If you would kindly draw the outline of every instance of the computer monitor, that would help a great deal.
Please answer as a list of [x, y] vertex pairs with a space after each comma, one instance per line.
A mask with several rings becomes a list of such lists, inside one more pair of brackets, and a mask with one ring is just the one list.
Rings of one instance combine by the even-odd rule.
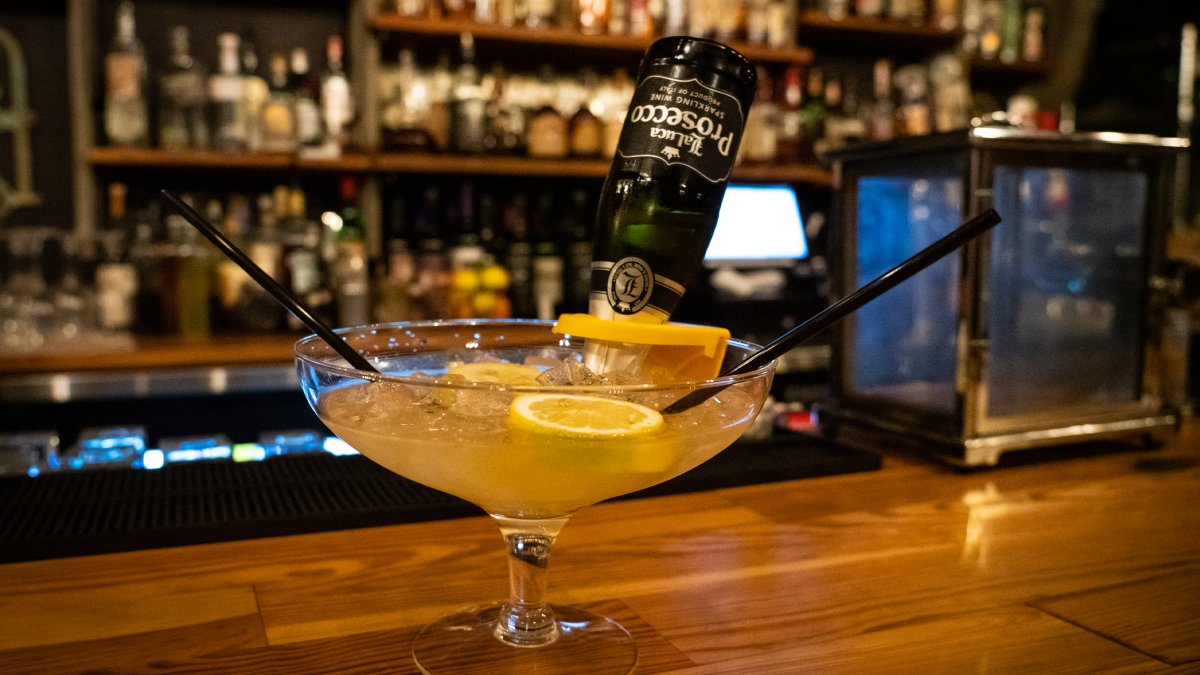
[[799, 203], [795, 189], [788, 184], [743, 184], [733, 183], [727, 189], [719, 212], [717, 225], [704, 259], [706, 267], [714, 268], [719, 267], [789, 267], [809, 255]]

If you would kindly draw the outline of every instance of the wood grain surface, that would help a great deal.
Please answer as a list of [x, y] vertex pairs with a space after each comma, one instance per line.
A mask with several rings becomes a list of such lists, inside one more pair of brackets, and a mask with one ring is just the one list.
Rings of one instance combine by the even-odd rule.
[[[583, 605], [621, 620], [639, 641], [639, 673], [980, 673], [1200, 672], [1200, 425], [1190, 422], [1165, 448], [1091, 453], [981, 471], [957, 472], [917, 455], [887, 452], [880, 472], [787, 482], [597, 505], [576, 515], [559, 540], [551, 575], [551, 601]], [[504, 596], [506, 579], [501, 540], [488, 518], [476, 518], [25, 563], [0, 565], [0, 673], [121, 672], [242, 672], [249, 673], [380, 672], [414, 673], [408, 644], [421, 625], [454, 609]]]

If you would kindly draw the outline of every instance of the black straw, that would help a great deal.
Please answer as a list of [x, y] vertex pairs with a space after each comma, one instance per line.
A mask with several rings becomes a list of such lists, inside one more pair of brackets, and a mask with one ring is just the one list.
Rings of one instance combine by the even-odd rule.
[[191, 207], [165, 188], [159, 194], [190, 223], [203, 234], [225, 255], [236, 263], [255, 281], [307, 327], [317, 335], [356, 369], [371, 372], [379, 372], [366, 359], [342, 339], [325, 323], [304, 306], [265, 271], [255, 263], [212, 224], [208, 222]]
[[[988, 209], [967, 221], [949, 234], [918, 252], [911, 257], [782, 335], [743, 361], [721, 372], [721, 376], [730, 376], [752, 371], [769, 363], [802, 342], [811, 338], [879, 296], [954, 251], [967, 242], [993, 227], [1002, 220], [994, 209]], [[724, 387], [710, 387], [691, 392], [662, 410], [666, 414], [681, 412], [695, 406], [720, 391]]]

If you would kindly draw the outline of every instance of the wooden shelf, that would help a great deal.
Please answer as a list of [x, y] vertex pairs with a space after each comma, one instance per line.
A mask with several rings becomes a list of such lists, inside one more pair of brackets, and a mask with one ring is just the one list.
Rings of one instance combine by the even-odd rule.
[[[380, 14], [369, 20], [372, 28], [381, 31], [433, 36], [455, 36], [467, 31], [477, 39], [546, 46], [567, 49], [585, 49], [627, 53], [640, 56], [655, 39], [607, 35], [585, 35], [572, 30], [556, 28], [534, 29], [500, 26], [469, 21], [429, 18], [411, 18], [394, 15]], [[771, 63], [812, 63], [813, 50], [800, 46], [780, 48], [732, 42], [731, 46], [753, 61]]]
[[[470, 156], [416, 152], [406, 153], [394, 152], [349, 154], [337, 159], [303, 159], [284, 154], [252, 153], [238, 154], [207, 151], [170, 151], [154, 149], [96, 148], [91, 153], [92, 164], [103, 167], [223, 170], [284, 170], [353, 172], [357, 173], [388, 172], [415, 174], [461, 174], [503, 176], [602, 178], [606, 176], [611, 163], [609, 159], [546, 159], [517, 156], [490, 155]], [[733, 177], [745, 180], [773, 180], [830, 185], [830, 172], [817, 164], [767, 164], [735, 167]]]
[[372, 164], [371, 156], [363, 153], [349, 153], [337, 159], [308, 159], [289, 153], [276, 153], [254, 152], [230, 153], [207, 150], [168, 150], [156, 148], [95, 147], [90, 151], [89, 158], [92, 164], [97, 167], [214, 169], [263, 170], [286, 170], [291, 169], [341, 171], [365, 171], [370, 169]]
[[215, 336], [203, 342], [189, 344], [176, 337], [137, 337], [130, 348], [99, 352], [84, 345], [77, 350], [59, 350], [0, 360], [0, 376], [24, 374], [133, 369], [142, 369], [289, 363], [293, 357], [293, 345], [302, 334], [272, 334], [268, 335], [229, 335]]
[[801, 12], [797, 22], [799, 39], [807, 43], [813, 43], [843, 51], [857, 51], [865, 49], [873, 53], [899, 49], [908, 50], [934, 51], [950, 46], [962, 38], [962, 30], [946, 30], [927, 24], [914, 24], [906, 22], [856, 17], [834, 19], [817, 9]]

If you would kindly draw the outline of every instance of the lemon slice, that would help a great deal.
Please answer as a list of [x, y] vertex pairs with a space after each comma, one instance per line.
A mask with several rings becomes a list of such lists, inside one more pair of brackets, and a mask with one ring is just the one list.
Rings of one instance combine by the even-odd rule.
[[461, 376], [471, 382], [513, 385], [534, 385], [541, 372], [538, 368], [528, 365], [497, 362], [479, 362], [477, 363], [457, 363], [451, 364], [448, 370], [448, 374]]
[[574, 438], [599, 439], [618, 439], [650, 434], [662, 428], [664, 419], [657, 411], [633, 402], [587, 395], [561, 394], [525, 394], [515, 398], [510, 406], [509, 419], [512, 426], [531, 432]]

